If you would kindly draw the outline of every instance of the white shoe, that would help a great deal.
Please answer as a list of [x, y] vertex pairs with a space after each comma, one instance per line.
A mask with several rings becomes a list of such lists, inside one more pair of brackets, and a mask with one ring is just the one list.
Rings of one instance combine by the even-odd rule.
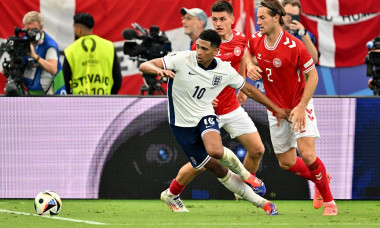
[[174, 212], [189, 212], [189, 210], [185, 207], [180, 198], [180, 196], [178, 196], [174, 198], [169, 197], [167, 194], [168, 189], [161, 193], [160, 199], [164, 201], [171, 209]]
[[236, 201], [242, 200], [246, 200], [244, 198], [240, 196], [235, 193], [234, 194]]

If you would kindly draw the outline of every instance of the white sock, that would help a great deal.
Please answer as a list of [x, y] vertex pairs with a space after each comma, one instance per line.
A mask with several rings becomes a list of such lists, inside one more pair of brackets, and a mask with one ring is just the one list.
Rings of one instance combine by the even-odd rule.
[[220, 164], [222, 164], [227, 167], [240, 176], [241, 179], [244, 180], [244, 181], [249, 179], [251, 175], [249, 171], [245, 169], [245, 168], [236, 155], [229, 149], [225, 147], [224, 148], [224, 153], [222, 158], [218, 160], [222, 163]]
[[167, 189], [166, 193], [167, 195], [168, 196], [172, 198], [174, 198], [178, 196], [179, 195], [175, 195], [169, 190], [171, 189]]
[[229, 190], [233, 192], [242, 197], [248, 201], [254, 204], [255, 206], [263, 208], [264, 206], [268, 201], [255, 193], [248, 185], [243, 182], [239, 176], [229, 170], [226, 176], [222, 178], [218, 178], [219, 181]]

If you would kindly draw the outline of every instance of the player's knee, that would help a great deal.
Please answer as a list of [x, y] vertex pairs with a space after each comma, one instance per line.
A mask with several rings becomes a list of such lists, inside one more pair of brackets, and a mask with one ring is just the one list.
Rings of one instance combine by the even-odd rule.
[[211, 159], [205, 166], [206, 170], [207, 169], [214, 175], [218, 178], [222, 178], [226, 176], [228, 172], [228, 168], [227, 168], [224, 166], [219, 162]]
[[302, 155], [302, 159], [306, 165], [311, 165], [316, 159], [316, 154], [312, 152], [304, 152]]
[[287, 170], [291, 168], [294, 164], [290, 163], [292, 162], [286, 161], [279, 161], [279, 165], [282, 169]]
[[206, 149], [208, 154], [212, 157], [216, 159], [221, 159], [223, 157], [224, 151], [223, 147], [215, 146], [211, 146], [207, 148]]
[[256, 159], [260, 159], [263, 155], [265, 151], [265, 149], [264, 145], [260, 145], [262, 146], [255, 147], [254, 149], [249, 149], [247, 152], [247, 156], [251, 157], [250, 158], [254, 160]]

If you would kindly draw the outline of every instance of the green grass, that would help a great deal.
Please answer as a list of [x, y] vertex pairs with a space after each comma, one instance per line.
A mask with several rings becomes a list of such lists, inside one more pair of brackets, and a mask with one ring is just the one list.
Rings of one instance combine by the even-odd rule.
[[[54, 218], [66, 218], [71, 220], [61, 220], [29, 215], [34, 214], [33, 199], [14, 200], [0, 199], [0, 227], [92, 227], [97, 225], [83, 223], [87, 221], [103, 223], [107, 226], [122, 227], [126, 226], [133, 227], [255, 227], [273, 227], [277, 226], [286, 227], [340, 227], [344, 226], [355, 227], [369, 226], [374, 227], [380, 227], [380, 201], [337, 201], [340, 215], [328, 217], [321, 215], [324, 209], [314, 210], [311, 200], [300, 201], [282, 200], [274, 201], [279, 210], [279, 216], [267, 216], [261, 208], [257, 208], [246, 201], [220, 200], [188, 200], [184, 201], [191, 213], [172, 213], [167, 205], [158, 200], [72, 200], [64, 199], [61, 213]], [[26, 215], [7, 212], [3, 210], [18, 212], [31, 213]]]

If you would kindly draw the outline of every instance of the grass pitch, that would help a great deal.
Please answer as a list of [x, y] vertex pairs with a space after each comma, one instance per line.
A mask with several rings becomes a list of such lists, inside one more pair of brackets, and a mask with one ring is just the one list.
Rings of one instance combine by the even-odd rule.
[[33, 199], [14, 200], [0, 199], [0, 227], [92, 227], [96, 226], [119, 227], [216, 227], [272, 227], [276, 226], [287, 227], [340, 227], [344, 226], [355, 227], [369, 226], [374, 227], [380, 227], [380, 201], [337, 201], [339, 211], [339, 215], [330, 217], [322, 216], [323, 209], [315, 210], [312, 205], [312, 200], [299, 201], [283, 200], [272, 201], [278, 206], [279, 216], [267, 216], [261, 208], [257, 208], [246, 201], [220, 200], [183, 200], [190, 213], [173, 213], [166, 204], [159, 200], [73, 200], [63, 199], [62, 210], [58, 216], [37, 216], [33, 207]]

